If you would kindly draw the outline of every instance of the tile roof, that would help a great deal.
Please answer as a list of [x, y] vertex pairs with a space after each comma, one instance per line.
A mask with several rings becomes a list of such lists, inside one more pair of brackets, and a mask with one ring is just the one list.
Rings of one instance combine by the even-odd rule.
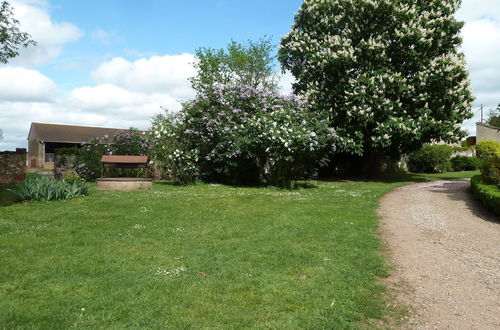
[[[32, 123], [30, 130], [29, 137], [31, 137], [33, 131], [34, 137], [43, 142], [56, 142], [79, 143], [85, 142], [91, 139], [91, 138], [102, 137], [106, 135], [111, 139], [115, 134], [126, 131], [128, 129], [122, 129], [99, 127], [80, 126], [56, 124], [38, 123]], [[147, 135], [147, 131], [140, 131], [146, 133]]]

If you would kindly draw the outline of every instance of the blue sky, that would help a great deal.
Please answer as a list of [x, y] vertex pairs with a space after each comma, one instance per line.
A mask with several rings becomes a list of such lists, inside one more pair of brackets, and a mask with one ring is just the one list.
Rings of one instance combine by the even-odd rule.
[[302, 0], [192, 0], [180, 1], [164, 0], [142, 1], [120, 0], [88, 1], [59, 1], [50, 1], [50, 13], [54, 21], [72, 22], [84, 32], [84, 36], [77, 42], [68, 44], [59, 58], [48, 66], [41, 68], [41, 72], [49, 76], [61, 87], [68, 90], [91, 82], [88, 72], [100, 62], [119, 56], [131, 61], [145, 56], [169, 54], [194, 53], [197, 48], [202, 46], [219, 48], [224, 47], [232, 38], [238, 41], [255, 40], [267, 35], [278, 45], [281, 36], [287, 33], [293, 23], [294, 14], [299, 10]]
[[[223, 48], [231, 39], [242, 42], [268, 36], [277, 46], [281, 37], [289, 31], [302, 0], [143, 0], [8, 0], [13, 7], [21, 29], [31, 34], [39, 46], [22, 50], [20, 56], [5, 65], [0, 65], [0, 127], [3, 131], [4, 139], [0, 141], [0, 150], [24, 147], [31, 122], [40, 122], [126, 128], [132, 126], [142, 129], [148, 129], [151, 116], [162, 111], [161, 107], [176, 111], [180, 109], [179, 101], [194, 97], [187, 78], [194, 75], [193, 63], [195, 49], [199, 47]], [[466, 23], [462, 33], [464, 41], [463, 50], [466, 55], [476, 101], [474, 107], [475, 117], [463, 125], [471, 134], [475, 134], [475, 123], [479, 118], [479, 105], [484, 103], [486, 111], [500, 103], [500, 0], [464, 0], [457, 17]], [[283, 91], [288, 93], [293, 79], [289, 73], [280, 77]]]

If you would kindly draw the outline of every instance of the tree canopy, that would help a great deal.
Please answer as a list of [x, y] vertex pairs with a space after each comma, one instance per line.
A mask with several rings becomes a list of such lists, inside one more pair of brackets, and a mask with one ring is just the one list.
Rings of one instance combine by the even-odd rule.
[[486, 122], [488, 124], [495, 127], [499, 127], [500, 129], [500, 104], [499, 104], [496, 109], [490, 111], [489, 114], [488, 118]]
[[435, 140], [449, 142], [455, 141], [461, 137], [460, 125], [464, 119], [472, 118], [471, 105], [473, 99], [463, 53], [457, 51], [462, 42], [459, 34], [463, 24], [455, 19], [454, 15], [461, 2], [457, 0], [339, 0], [335, 1], [305, 0], [289, 33], [282, 39], [279, 54], [279, 59], [284, 69], [291, 71], [297, 81], [294, 87], [296, 93], [303, 94], [317, 110], [327, 112], [332, 125], [338, 132], [341, 151], [359, 155], [374, 154], [386, 154], [395, 155], [416, 149], [424, 143]]
[[19, 55], [19, 49], [22, 47], [27, 47], [30, 45], [36, 45], [36, 42], [32, 40], [29, 34], [25, 32], [21, 32], [19, 29], [19, 21], [14, 18], [12, 8], [7, 1], [2, 1], [0, 4], [0, 63], [7, 63], [9, 59], [13, 58]]

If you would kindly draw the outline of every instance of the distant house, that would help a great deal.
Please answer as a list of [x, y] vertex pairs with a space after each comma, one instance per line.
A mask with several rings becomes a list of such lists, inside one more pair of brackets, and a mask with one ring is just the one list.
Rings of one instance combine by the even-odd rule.
[[478, 122], [477, 124], [476, 122], [476, 143], [477, 143], [484, 140], [492, 140], [496, 141], [500, 143], [500, 128], [492, 126], [482, 123]]
[[28, 137], [28, 166], [32, 168], [39, 168], [52, 169], [54, 165], [54, 151], [59, 148], [80, 147], [85, 142], [93, 138], [102, 137], [106, 135], [111, 139], [116, 134], [128, 130], [122, 129], [99, 127], [78, 126], [41, 123], [32, 123], [30, 129]]

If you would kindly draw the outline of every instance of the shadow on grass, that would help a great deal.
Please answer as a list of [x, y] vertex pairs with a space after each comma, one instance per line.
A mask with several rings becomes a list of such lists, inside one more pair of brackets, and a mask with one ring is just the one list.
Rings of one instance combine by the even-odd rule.
[[8, 206], [16, 203], [20, 201], [19, 200], [15, 194], [13, 192], [9, 191], [9, 189], [13, 189], [17, 186], [13, 185], [0, 184], [0, 207], [4, 206]]
[[320, 181], [353, 182], [374, 182], [385, 183], [412, 182], [416, 183], [440, 180], [448, 180], [469, 178], [480, 173], [477, 171], [471, 171], [467, 172], [456, 172], [434, 173], [401, 173], [383, 174], [376, 176], [366, 177], [368, 176], [352, 176], [334, 177], [322, 180]]
[[[311, 182], [307, 181], [295, 181], [291, 187], [270, 186], [263, 183], [250, 185], [234, 184], [227, 183], [209, 182], [200, 182], [198, 183], [221, 185], [230, 188], [273, 188], [287, 190], [310, 189], [320, 188]], [[154, 181], [155, 184], [158, 185], [176, 187], [188, 187], [196, 184], [197, 183], [191, 184], [181, 184], [177, 182], [171, 181]]]

